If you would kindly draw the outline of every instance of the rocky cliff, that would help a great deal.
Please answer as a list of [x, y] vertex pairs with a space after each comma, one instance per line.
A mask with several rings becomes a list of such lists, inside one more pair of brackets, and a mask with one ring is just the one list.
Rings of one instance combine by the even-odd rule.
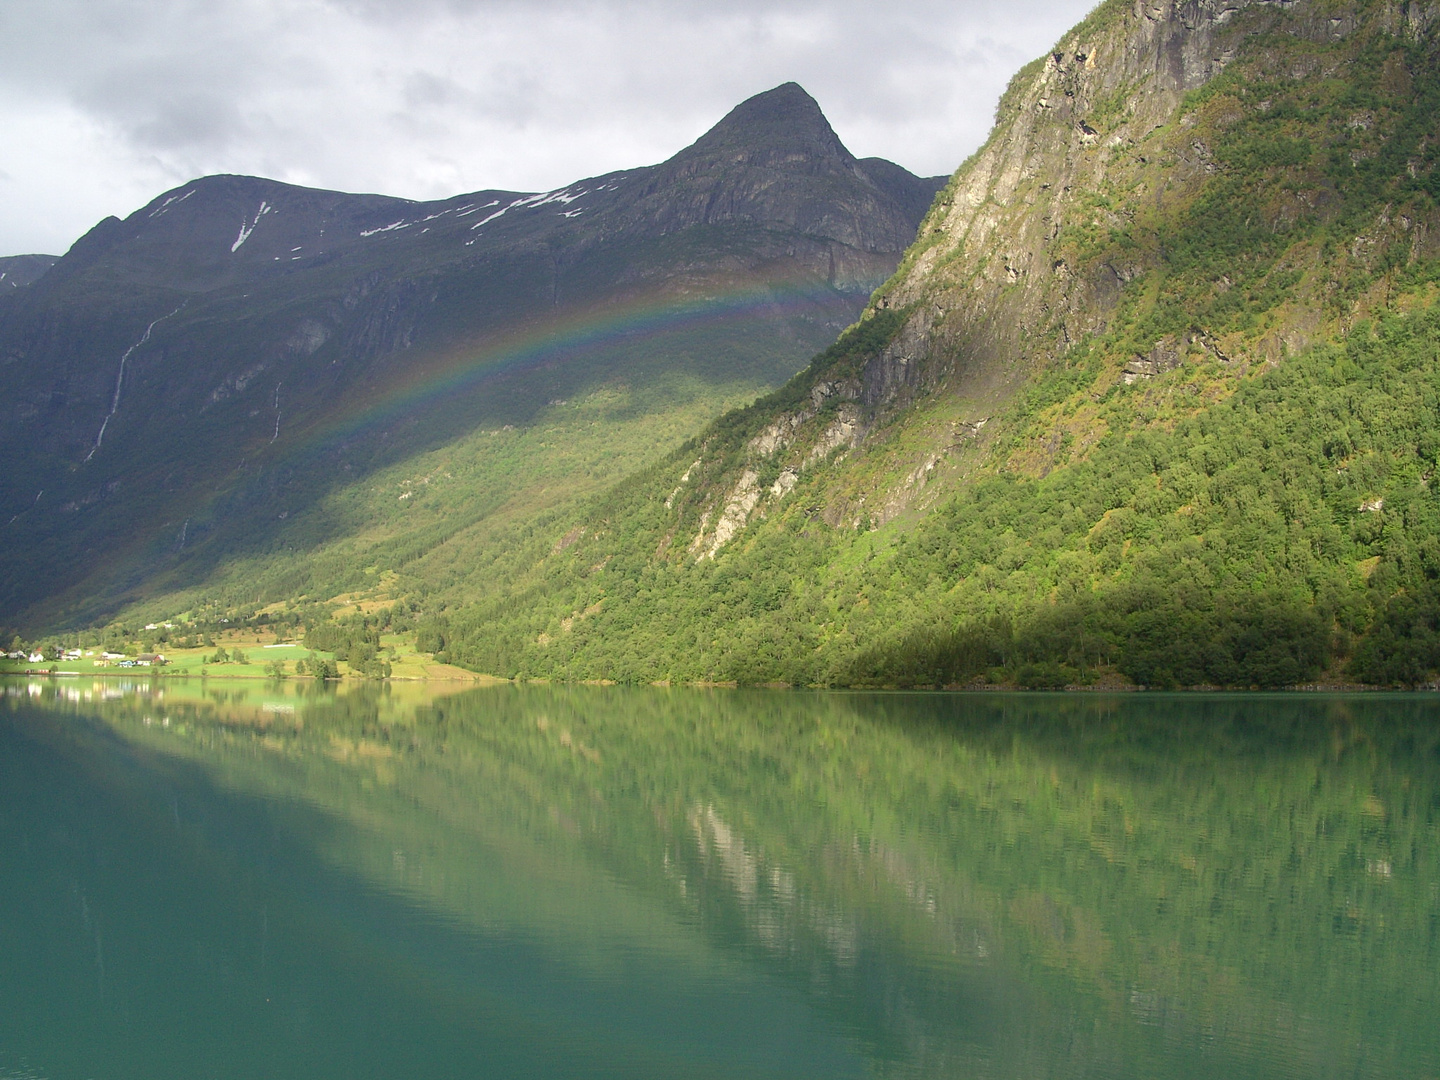
[[[1298, 84], [1340, 79], [1385, 37], [1393, 53], [1382, 61], [1381, 83], [1411, 89], [1400, 50], [1427, 37], [1440, 15], [1440, 6], [1419, 4], [1341, 5], [1235, 0], [1107, 4], [1011, 81], [993, 137], [953, 179], [901, 271], [882, 293], [878, 304], [914, 309], [905, 329], [911, 352], [935, 363], [914, 364], [902, 383], [958, 376], [962, 387], [1011, 382], [1052, 361], [1076, 342], [1103, 333], [1129, 284], [1144, 276], [1173, 270], [1176, 259], [1162, 246], [1160, 232], [1192, 221], [1216, 190], [1216, 176], [1268, 167], [1253, 156], [1216, 154], [1228, 131], [1272, 117], [1275, 138], [1286, 139], [1274, 100], [1294, 96]], [[1295, 184], [1276, 184], [1258, 216], [1241, 227], [1282, 236], [1337, 207], [1345, 179], [1322, 175], [1317, 162], [1293, 161]], [[1232, 351], [1274, 357], [1307, 344], [1309, 331], [1323, 319], [1312, 294], [1291, 308], [1264, 339], [1236, 340]], [[1199, 310], [1188, 339], [1152, 342], [1157, 357], [1131, 373], [1146, 376], [1200, 348], [1213, 352], [1226, 327], [1207, 323]], [[1364, 248], [1373, 248], [1407, 232], [1418, 257], [1440, 253], [1432, 215], [1416, 220], [1373, 220]], [[1293, 252], [1290, 265], [1338, 278], [1351, 268], [1323, 264], [1318, 252]], [[1238, 58], [1244, 73], [1207, 102], [1199, 92]], [[1378, 115], [1360, 108], [1336, 117], [1353, 133], [1369, 132]], [[1377, 131], [1356, 142], [1382, 143], [1388, 135]], [[1269, 98], [1254, 89], [1267, 84], [1277, 91]]]

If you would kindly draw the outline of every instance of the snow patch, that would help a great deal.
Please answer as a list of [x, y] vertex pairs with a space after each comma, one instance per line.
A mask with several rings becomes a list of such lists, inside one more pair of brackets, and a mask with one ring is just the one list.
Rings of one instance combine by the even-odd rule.
[[408, 227], [412, 223], [407, 223], [402, 219], [388, 225], [369, 230], [362, 230], [359, 235], [363, 238]]
[[480, 228], [491, 221], [496, 219], [505, 214], [510, 207], [505, 207], [498, 211], [477, 222], [470, 227], [472, 231], [476, 230]]
[[168, 211], [172, 206], [184, 201], [194, 194], [194, 189], [190, 189], [182, 195], [173, 195], [168, 198], [158, 207], [147, 216], [152, 219], [162, 215]]
[[236, 252], [245, 242], [253, 232], [261, 218], [267, 213], [274, 210], [267, 202], [262, 200], [258, 211], [253, 220], [248, 222], [242, 221], [239, 234], [230, 249], [232, 253]]
[[574, 193], [566, 190], [551, 193], [545, 198], [534, 205], [537, 206], [542, 206], [552, 202], [560, 202], [567, 205], [575, 201], [589, 193], [587, 189]]
[[[588, 190], [573, 192], [567, 189], [558, 189], [553, 191], [539, 193], [517, 199], [472, 225], [471, 230], [477, 230], [511, 210], [525, 208], [534, 209], [556, 202], [567, 205], [588, 194]], [[562, 214], [567, 217], [578, 216], [582, 211], [578, 210]], [[498, 205], [498, 199], [485, 207]]]

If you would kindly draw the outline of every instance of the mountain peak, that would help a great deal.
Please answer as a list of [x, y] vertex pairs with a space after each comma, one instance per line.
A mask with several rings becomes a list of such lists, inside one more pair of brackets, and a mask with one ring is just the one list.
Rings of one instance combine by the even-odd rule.
[[939, 183], [916, 178], [890, 162], [864, 168], [839, 139], [816, 102], [799, 84], [788, 82], [741, 102], [697, 141], [651, 171], [646, 184], [638, 193], [646, 227], [666, 232], [697, 225], [742, 220], [790, 227], [813, 237], [824, 237], [869, 253], [906, 245]]
[[754, 96], [739, 104], [698, 140], [673, 160], [722, 158], [729, 162], [753, 165], [775, 165], [800, 158], [829, 161], [849, 170], [856, 161], [833, 130], [817, 102], [796, 82], [788, 82]]

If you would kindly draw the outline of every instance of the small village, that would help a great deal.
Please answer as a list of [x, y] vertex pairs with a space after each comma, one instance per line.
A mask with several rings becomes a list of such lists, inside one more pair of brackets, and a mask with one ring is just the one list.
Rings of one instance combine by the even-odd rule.
[[[28, 643], [13, 639], [0, 655], [0, 675], [38, 678], [99, 677], [143, 674], [147, 678], [292, 679], [367, 679], [376, 675], [336, 657], [335, 652], [306, 645], [292, 626], [268, 624], [259, 620], [225, 618], [207, 622], [153, 622], [101, 641], [49, 640]], [[435, 662], [432, 656], [415, 651], [411, 634], [385, 633], [380, 644], [390, 673], [386, 678], [409, 681], [485, 681], [470, 672]]]
[[[166, 655], [157, 653], [142, 653], [133, 657], [122, 653], [102, 651], [97, 655], [95, 650], [83, 650], [75, 648], [65, 650], [57, 656], [47, 657], [42, 650], [31, 651], [15, 650], [5, 654], [8, 660], [25, 662], [31, 664], [41, 664], [58, 659], [63, 662], [90, 660], [92, 668], [101, 669], [112, 666], [123, 669], [161, 667], [168, 663]], [[49, 672], [27, 669], [25, 674], [46, 674]]]

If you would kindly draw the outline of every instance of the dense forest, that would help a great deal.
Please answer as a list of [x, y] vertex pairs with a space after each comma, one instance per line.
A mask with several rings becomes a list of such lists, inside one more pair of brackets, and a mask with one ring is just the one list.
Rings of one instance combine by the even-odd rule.
[[614, 558], [596, 568], [582, 549], [530, 589], [428, 628], [454, 659], [496, 673], [632, 679], [701, 678], [763, 682], [950, 684], [978, 676], [1039, 686], [1083, 682], [1105, 664], [1146, 685], [1287, 685], [1309, 681], [1343, 658], [1355, 680], [1415, 684], [1440, 667], [1440, 506], [1428, 485], [1440, 444], [1440, 308], [1358, 325], [1341, 347], [1324, 345], [1240, 386], [1231, 398], [1167, 430], [1109, 438], [1086, 460], [1037, 480], [1001, 471], [981, 479], [911, 529], [855, 534], [806, 521], [802, 492], [790, 514], [712, 564], [650, 557], [668, 525], [662, 504], [621, 491], [604, 519]]

